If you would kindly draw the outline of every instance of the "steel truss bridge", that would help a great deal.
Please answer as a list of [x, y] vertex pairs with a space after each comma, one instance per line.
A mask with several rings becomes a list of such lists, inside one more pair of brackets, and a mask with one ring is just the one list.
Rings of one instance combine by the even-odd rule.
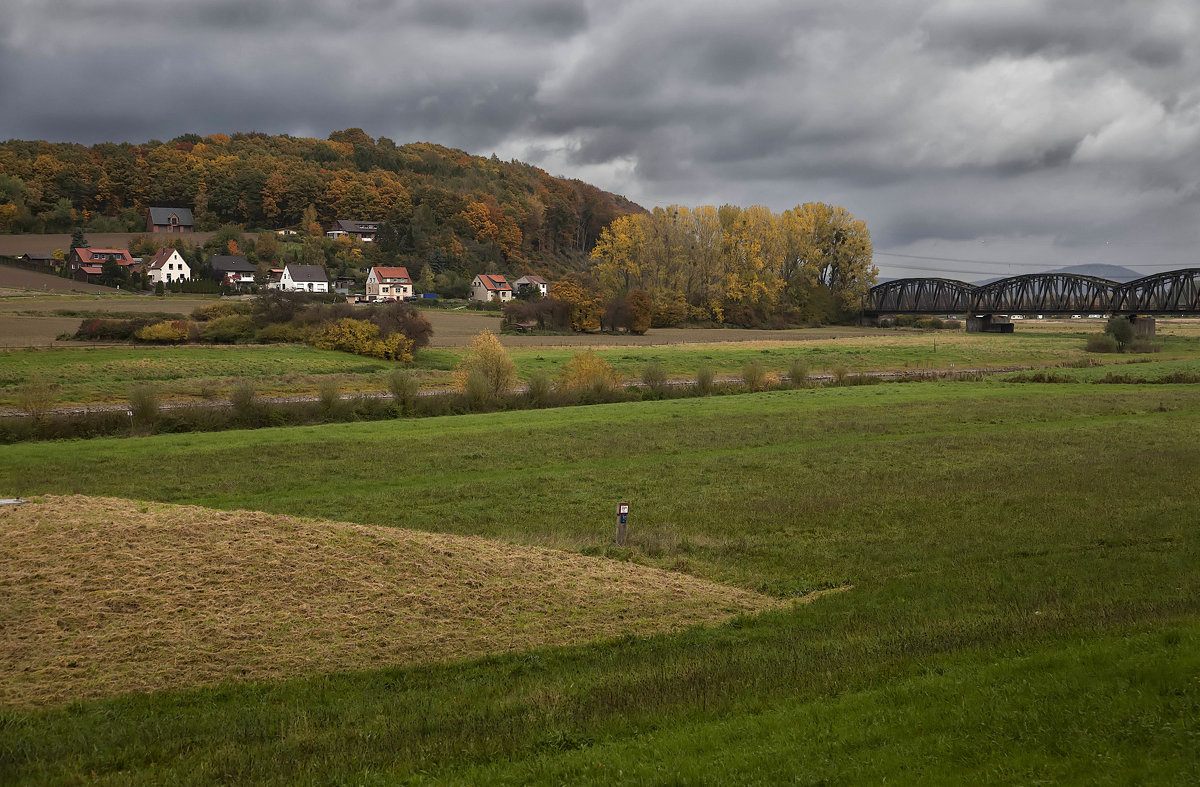
[[998, 314], [1045, 315], [1089, 313], [1183, 315], [1200, 313], [1200, 268], [1190, 268], [1150, 275], [1124, 284], [1103, 278], [1061, 273], [1019, 275], [980, 285], [940, 278], [911, 278], [894, 280], [871, 287], [864, 305], [865, 314]]

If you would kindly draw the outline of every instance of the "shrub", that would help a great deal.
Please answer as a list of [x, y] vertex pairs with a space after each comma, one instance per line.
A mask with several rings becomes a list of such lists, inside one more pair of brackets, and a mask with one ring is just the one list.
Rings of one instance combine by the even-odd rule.
[[657, 394], [661, 394], [665, 388], [667, 383], [667, 377], [666, 370], [660, 362], [656, 361], [652, 361], [645, 366], [642, 372], [642, 380], [644, 384], [648, 389]]
[[415, 401], [419, 390], [419, 381], [410, 371], [403, 369], [396, 369], [391, 372], [387, 382], [389, 391], [400, 414], [411, 414], [414, 408]]
[[552, 384], [550, 376], [545, 370], [537, 370], [530, 376], [527, 395], [531, 405], [535, 407], [543, 407], [549, 404], [552, 391]]
[[1098, 353], [1114, 353], [1118, 351], [1118, 343], [1114, 337], [1106, 333], [1089, 335], [1085, 347], [1086, 351]]
[[715, 375], [713, 370], [710, 366], [704, 365], [698, 368], [696, 388], [700, 395], [707, 396], [713, 392], [714, 388]]
[[792, 386], [798, 388], [806, 387], [808, 383], [808, 368], [806, 363], [800, 358], [796, 358], [790, 363], [788, 371], [788, 377]]
[[742, 371], [742, 378], [744, 383], [751, 392], [759, 390], [764, 386], [766, 379], [766, 372], [761, 362], [757, 359], [753, 359], [744, 365]]
[[398, 302], [370, 309], [371, 321], [380, 327], [381, 335], [385, 337], [398, 332], [412, 341], [413, 350], [418, 350], [429, 345], [433, 331], [431, 322], [414, 307], [408, 304]]
[[262, 343], [302, 343], [306, 341], [308, 336], [308, 330], [302, 326], [289, 323], [273, 323], [258, 329], [254, 335], [255, 341]]
[[411, 363], [413, 359], [411, 340], [400, 334], [394, 334], [381, 339], [379, 327], [371, 322], [349, 318], [343, 318], [326, 323], [317, 328], [309, 337], [309, 343], [319, 348], [353, 353], [359, 355], [397, 361], [404, 363]]
[[569, 391], [589, 391], [599, 396], [611, 393], [620, 383], [620, 377], [608, 362], [595, 354], [593, 350], [589, 349], [575, 354], [571, 360], [565, 364], [559, 380], [560, 387]]
[[53, 387], [49, 380], [41, 375], [35, 375], [19, 386], [17, 390], [17, 405], [19, 409], [36, 422], [43, 421], [52, 408], [54, 403]]
[[240, 301], [230, 301], [226, 300], [203, 305], [194, 309], [191, 315], [192, 320], [205, 322], [224, 317], [239, 315], [248, 315], [253, 313], [254, 307], [252, 303]]
[[1161, 344], [1142, 338], [1134, 339], [1130, 342], [1129, 347], [1130, 352], [1137, 353], [1156, 353], [1161, 352], [1162, 348]]
[[159, 416], [159, 403], [157, 391], [152, 385], [140, 384], [133, 387], [130, 392], [129, 401], [131, 419], [135, 428], [148, 431], [152, 429]]
[[493, 395], [491, 383], [483, 370], [479, 368], [473, 368], [467, 374], [463, 388], [468, 408], [472, 410], [481, 410], [485, 408]]
[[255, 338], [257, 332], [254, 320], [251, 316], [234, 314], [215, 318], [199, 327], [198, 334], [200, 339], [205, 342], [227, 344], [250, 341]]
[[336, 381], [330, 380], [323, 380], [319, 388], [318, 397], [318, 404], [322, 419], [331, 420], [337, 415], [341, 405], [340, 390]]
[[1132, 322], [1127, 317], [1116, 315], [1108, 320], [1104, 330], [1105, 334], [1111, 336], [1116, 343], [1118, 351], [1124, 352], [1134, 337], [1134, 330]]
[[99, 341], [123, 341], [132, 339], [137, 331], [151, 323], [147, 319], [133, 319], [129, 320], [89, 318], [82, 321], [75, 335], [76, 339]]
[[174, 344], [187, 342], [189, 338], [189, 323], [185, 321], [164, 321], [151, 324], [137, 330], [133, 335], [137, 340], [149, 343]]
[[240, 379], [235, 382], [232, 390], [230, 399], [235, 420], [243, 423], [247, 423], [255, 419], [258, 414], [258, 404], [256, 400], [256, 392], [252, 383], [244, 379]]
[[849, 370], [843, 365], [837, 365], [831, 371], [831, 376], [833, 384], [841, 386], [846, 385], [849, 379]]
[[491, 395], [498, 396], [507, 392], [515, 386], [517, 381], [515, 364], [502, 345], [494, 332], [484, 331], [473, 338], [471, 351], [460, 360], [455, 372], [455, 381], [460, 391], [468, 392], [468, 381], [472, 372], [479, 371], [487, 382]]

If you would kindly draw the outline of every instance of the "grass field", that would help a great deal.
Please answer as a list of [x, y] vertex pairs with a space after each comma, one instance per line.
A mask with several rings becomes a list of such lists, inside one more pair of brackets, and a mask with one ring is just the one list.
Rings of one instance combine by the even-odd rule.
[[[663, 568], [784, 599], [852, 583], [854, 591], [709, 627], [416, 667], [396, 667], [82, 701], [37, 710], [9, 708], [0, 715], [0, 779], [55, 783], [80, 779], [141, 783], [260, 782], [639, 783], [1069, 781], [1193, 783], [1200, 778], [1200, 572], [1195, 500], [1200, 499], [1200, 389], [1189, 385], [987, 384], [884, 385], [335, 426], [6, 446], [0, 449], [0, 489], [5, 494], [97, 494], [479, 536]], [[613, 505], [621, 499], [632, 504], [629, 547], [612, 547]]]
[[[861, 329], [841, 329], [787, 332], [787, 336], [761, 331], [675, 331], [692, 340], [653, 346], [619, 346], [594, 342], [594, 349], [629, 382], [638, 382], [647, 363], [660, 363], [672, 378], [693, 378], [701, 365], [711, 366], [719, 377], [737, 377], [746, 363], [757, 359], [775, 376], [784, 375], [794, 358], [802, 359], [812, 373], [827, 373], [839, 367], [852, 371], [988, 368], [1019, 366], [1049, 367], [1087, 362], [1124, 363], [1133, 360], [1170, 361], [1200, 359], [1200, 320], [1165, 323], [1160, 338], [1163, 350], [1153, 355], [1095, 355], [1082, 350], [1086, 335], [1098, 331], [1097, 325], [1080, 325], [1080, 321], [1056, 321], [1023, 325], [1021, 334], [1000, 335]], [[15, 406], [17, 386], [37, 374], [53, 382], [60, 406], [124, 402], [133, 383], [154, 383], [165, 400], [193, 401], [227, 397], [237, 379], [251, 380], [262, 395], [312, 395], [331, 380], [345, 393], [386, 390], [386, 378], [394, 364], [295, 345], [284, 346], [80, 347], [16, 350], [0, 354], [0, 408]], [[452, 385], [451, 373], [478, 325], [495, 327], [495, 317], [430, 312], [443, 342], [419, 353], [414, 372], [426, 388], [446, 388]], [[582, 346], [514, 346], [509, 348], [523, 380], [539, 369], [555, 376]], [[736, 337], [722, 342], [702, 341], [712, 333]], [[589, 340], [609, 340], [613, 337], [582, 337]], [[505, 337], [542, 340], [547, 337]]]

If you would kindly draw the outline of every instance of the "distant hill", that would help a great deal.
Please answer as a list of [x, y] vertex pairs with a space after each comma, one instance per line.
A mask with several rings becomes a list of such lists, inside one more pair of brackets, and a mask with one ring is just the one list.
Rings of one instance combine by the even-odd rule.
[[1103, 278], [1119, 282], [1126, 282], [1141, 278], [1146, 275], [1121, 266], [1105, 264], [1084, 264], [1057, 269], [1046, 272], [1053, 273], [1065, 273]]
[[449, 269], [468, 274], [487, 268], [511, 274], [534, 268], [546, 274], [581, 267], [602, 229], [620, 215], [645, 212], [640, 205], [581, 181], [557, 178], [530, 164], [480, 156], [426, 142], [399, 145], [383, 136], [376, 140], [355, 128], [332, 133], [327, 140], [257, 133], [183, 135], [167, 142], [79, 144], [11, 140], [0, 143], [0, 233], [68, 233], [78, 224], [86, 224], [90, 234], [144, 231], [148, 206], [186, 207], [193, 211], [199, 231], [235, 223], [248, 231], [293, 228], [319, 237], [336, 220], [388, 222], [376, 243], [363, 246], [366, 264], [408, 264], [419, 269], [428, 262], [434, 273]]
[[[1045, 273], [1068, 274], [1101, 278], [1122, 283], [1141, 278], [1146, 275], [1121, 266], [1102, 264], [1084, 264], [1043, 271], [1028, 271], [1029, 274]], [[1010, 276], [1004, 276], [1002, 277], [993, 277], [972, 283], [980, 287]]]

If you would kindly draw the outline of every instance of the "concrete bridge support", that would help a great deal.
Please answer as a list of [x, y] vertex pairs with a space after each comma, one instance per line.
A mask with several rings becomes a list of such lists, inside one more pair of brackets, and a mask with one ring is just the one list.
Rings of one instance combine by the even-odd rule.
[[1130, 315], [1128, 318], [1132, 324], [1134, 329], [1134, 335], [1140, 338], [1153, 338], [1156, 334], [1156, 321], [1154, 317], [1139, 315]]
[[968, 315], [966, 321], [966, 332], [971, 333], [987, 332], [992, 333], [1010, 333], [1014, 332], [1014, 326], [1010, 319], [1007, 315], [989, 315]]

